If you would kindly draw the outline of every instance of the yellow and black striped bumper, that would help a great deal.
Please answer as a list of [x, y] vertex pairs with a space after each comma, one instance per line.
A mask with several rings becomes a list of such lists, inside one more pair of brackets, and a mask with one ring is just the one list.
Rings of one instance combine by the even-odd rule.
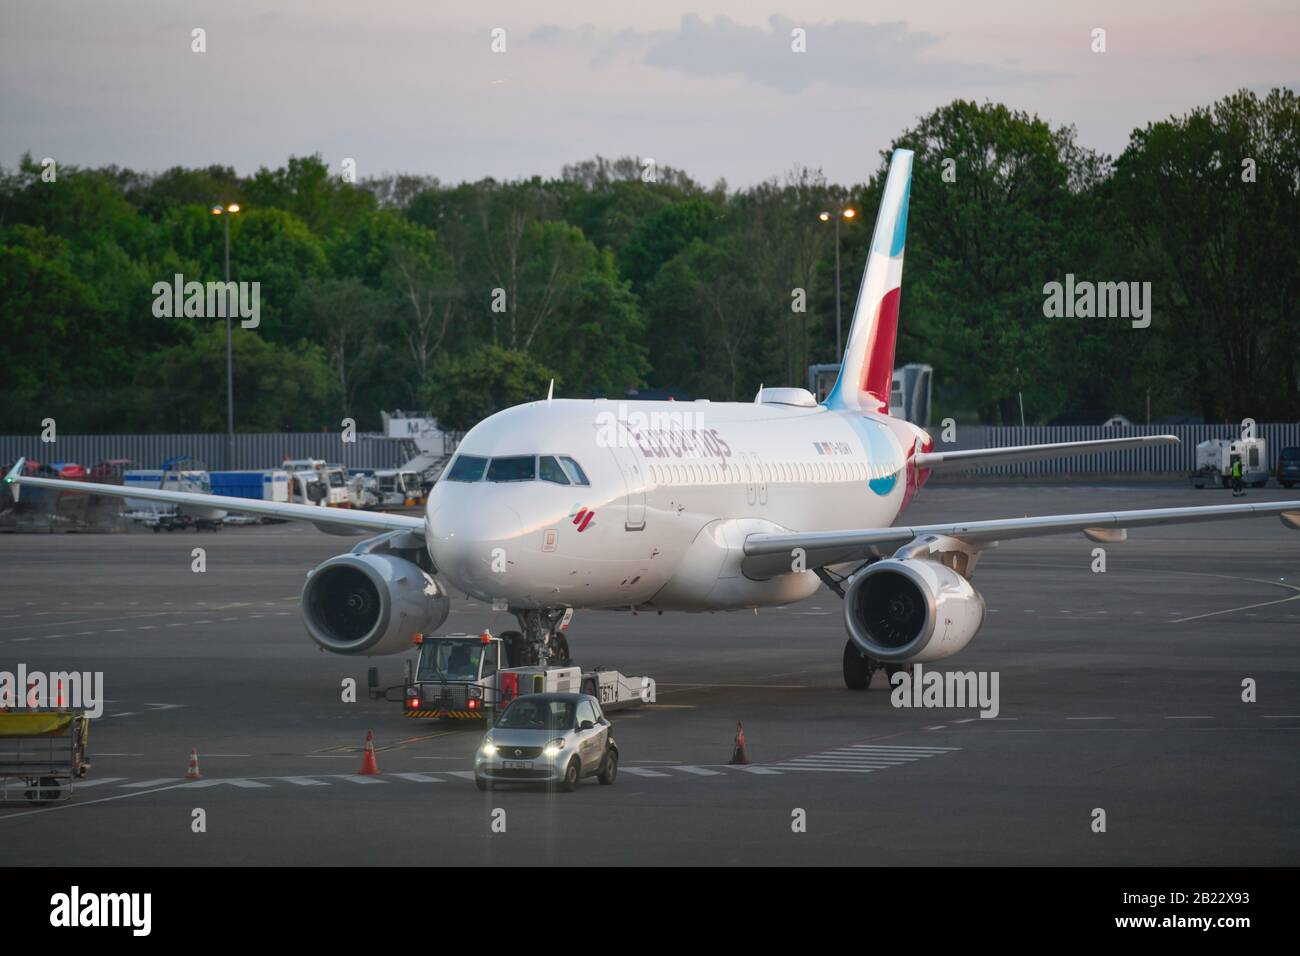
[[405, 716], [409, 718], [426, 719], [468, 719], [479, 720], [484, 718], [484, 711], [454, 710], [447, 711], [435, 710], [405, 710]]

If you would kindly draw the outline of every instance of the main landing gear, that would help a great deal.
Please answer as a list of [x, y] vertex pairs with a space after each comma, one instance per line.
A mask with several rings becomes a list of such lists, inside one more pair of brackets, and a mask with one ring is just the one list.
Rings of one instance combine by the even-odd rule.
[[537, 610], [512, 610], [522, 630], [505, 631], [500, 636], [504, 644], [510, 666], [560, 666], [571, 664], [569, 647], [566, 636], [560, 629], [568, 609], [562, 607]]
[[863, 654], [851, 639], [847, 639], [842, 660], [843, 676], [846, 687], [851, 690], [867, 690], [876, 672], [882, 669], [886, 672], [887, 686], [892, 686], [892, 678], [894, 674], [906, 669], [906, 665], [883, 663]]

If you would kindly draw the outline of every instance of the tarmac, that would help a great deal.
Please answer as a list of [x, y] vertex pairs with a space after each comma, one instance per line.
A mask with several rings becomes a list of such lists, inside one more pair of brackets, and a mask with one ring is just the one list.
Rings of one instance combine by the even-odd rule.
[[[497, 864], [804, 864], [1295, 865], [1300, 862], [1300, 535], [1268, 519], [1133, 530], [1127, 543], [1104, 545], [1106, 570], [1095, 571], [1097, 544], [1078, 535], [1008, 542], [984, 555], [973, 580], [989, 606], [985, 626], [965, 650], [933, 668], [998, 674], [999, 716], [981, 719], [978, 709], [895, 708], [882, 673], [866, 693], [845, 690], [839, 668], [845, 637], [840, 600], [825, 589], [801, 604], [754, 613], [672, 614], [578, 611], [568, 634], [577, 661], [656, 678], [656, 703], [610, 715], [624, 762], [614, 787], [586, 781], [572, 794], [533, 789], [476, 790], [470, 773], [482, 726], [405, 719], [400, 705], [366, 697], [366, 670], [378, 665], [384, 684], [400, 683], [403, 657], [347, 658], [320, 652], [306, 635], [297, 608], [305, 572], [351, 543], [295, 524], [233, 527], [214, 533], [0, 536], [0, 669], [102, 671], [108, 703], [91, 730], [92, 769], [67, 802], [34, 808], [10, 785], [0, 806], [0, 865], [421, 865], [444, 869]], [[1176, 483], [1018, 484], [949, 483], [928, 488], [905, 515], [912, 522], [1219, 503], [1231, 495]], [[514, 624], [509, 615], [459, 598], [443, 630], [498, 633]], [[357, 776], [367, 731], [374, 730], [380, 777]], [[728, 766], [737, 723], [744, 721], [750, 766]], [[1300, 496], [1272, 487], [1250, 492], [1247, 502]], [[198, 750], [203, 779], [184, 778], [191, 747]], [[195, 547], [205, 548], [206, 571], [193, 571]], [[347, 678], [356, 680], [356, 702], [343, 700]], [[1255, 702], [1243, 702], [1243, 682], [1253, 682]]]

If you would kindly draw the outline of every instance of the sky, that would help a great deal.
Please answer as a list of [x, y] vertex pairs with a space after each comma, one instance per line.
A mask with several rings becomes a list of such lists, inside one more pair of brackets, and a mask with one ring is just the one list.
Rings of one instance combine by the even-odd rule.
[[[13, 166], [24, 152], [77, 165], [117, 165], [145, 171], [221, 163], [244, 173], [317, 152], [336, 170], [351, 158], [360, 177], [400, 171], [457, 181], [558, 175], [563, 165], [596, 156], [634, 155], [685, 170], [700, 182], [744, 187], [806, 165], [845, 185], [868, 180], [894, 137], [936, 107], [957, 98], [1001, 102], [1059, 125], [1074, 124], [1082, 145], [1115, 155], [1135, 128], [1212, 102], [1240, 88], [1300, 87], [1300, 4], [1292, 0], [1096, 0], [1086, 3], [1031, 0], [892, 2], [729, 0], [674, 8], [670, 1], [576, 0], [567, 3], [418, 0], [38, 0], [0, 0], [0, 165]], [[205, 30], [206, 52], [192, 51], [194, 29]], [[1105, 30], [1106, 52], [1092, 52], [1097, 28]], [[795, 30], [803, 32], [805, 52], [791, 49]]]

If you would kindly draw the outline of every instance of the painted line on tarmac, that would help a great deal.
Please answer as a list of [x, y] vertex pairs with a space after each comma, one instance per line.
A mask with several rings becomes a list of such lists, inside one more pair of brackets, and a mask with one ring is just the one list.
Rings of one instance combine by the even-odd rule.
[[1286, 598], [1239, 607], [1210, 612], [1178, 619], [1170, 622], [1176, 624], [1226, 614], [1292, 602], [1300, 599], [1300, 587], [1273, 581], [1259, 579], [1248, 578], [1240, 579], [1288, 589], [1297, 592]]

